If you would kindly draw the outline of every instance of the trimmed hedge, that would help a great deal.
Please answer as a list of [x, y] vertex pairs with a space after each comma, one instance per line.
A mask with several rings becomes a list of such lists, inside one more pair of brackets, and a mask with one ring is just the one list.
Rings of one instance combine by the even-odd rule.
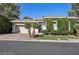
[[74, 32], [76, 21], [75, 19], [68, 20], [70, 21], [70, 29], [69, 34], [74, 34]]
[[53, 23], [51, 18], [47, 18], [45, 19], [44, 19], [47, 25], [46, 27], [47, 29], [43, 32], [47, 32], [45, 33], [50, 35], [52, 29], [53, 31], [53, 26], [52, 25]]
[[58, 19], [57, 21], [57, 25], [59, 33], [63, 35], [66, 34], [68, 34], [69, 28], [69, 20], [67, 19]]
[[51, 30], [51, 34], [54, 35], [59, 35], [60, 34], [58, 30]]
[[[76, 21], [75, 19], [71, 19], [71, 20], [68, 19], [64, 19], [60, 18], [62, 19], [57, 19], [57, 30], [53, 30], [52, 23], [51, 19], [46, 19], [47, 23], [47, 29], [42, 31], [44, 34], [48, 35], [50, 31], [50, 34], [57, 35], [63, 35], [74, 34], [74, 29], [76, 28], [74, 28]], [[70, 32], [69, 29], [69, 21], [70, 23]], [[52, 27], [52, 28], [51, 29], [51, 27]]]
[[43, 34], [48, 35], [48, 31], [47, 30], [43, 30], [42, 33], [45, 33]]

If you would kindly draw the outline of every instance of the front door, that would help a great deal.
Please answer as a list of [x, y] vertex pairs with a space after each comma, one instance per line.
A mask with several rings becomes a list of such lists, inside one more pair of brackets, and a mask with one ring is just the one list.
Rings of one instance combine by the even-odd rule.
[[55, 22], [54, 21], [53, 26], [54, 30], [57, 30], [57, 23]]

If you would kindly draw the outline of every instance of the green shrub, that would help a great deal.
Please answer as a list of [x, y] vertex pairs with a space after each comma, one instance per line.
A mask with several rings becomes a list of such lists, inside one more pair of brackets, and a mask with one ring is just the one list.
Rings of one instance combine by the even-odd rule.
[[68, 34], [72, 35], [73, 33], [74, 35], [74, 31], [69, 31]]
[[67, 19], [58, 19], [57, 21], [57, 25], [59, 33], [62, 34], [68, 34], [69, 26], [69, 20]]
[[78, 28], [79, 30], [79, 25], [75, 25], [75, 29], [77, 29]]
[[40, 25], [36, 23], [34, 23], [32, 27], [36, 29], [40, 28]]
[[[53, 25], [52, 19], [50, 18], [46, 18], [45, 21], [47, 25], [46, 28], [48, 29], [45, 30], [46, 34], [48, 34], [51, 35], [49, 34], [53, 28], [52, 23]], [[49, 33], [47, 33], [47, 32], [48, 32]]]
[[61, 35], [68, 35], [68, 31], [63, 31], [62, 30]]
[[25, 24], [25, 28], [30, 28], [31, 27], [31, 23], [30, 22], [26, 22]]
[[75, 19], [71, 19], [70, 22], [70, 29], [69, 34], [74, 34], [74, 32], [76, 21]]
[[54, 35], [59, 35], [60, 34], [58, 30], [51, 30], [51, 34]]
[[48, 35], [48, 31], [47, 30], [43, 30], [42, 33], [45, 33], [43, 34]]
[[12, 25], [9, 18], [2, 16], [0, 16], [0, 34], [11, 33], [12, 31]]

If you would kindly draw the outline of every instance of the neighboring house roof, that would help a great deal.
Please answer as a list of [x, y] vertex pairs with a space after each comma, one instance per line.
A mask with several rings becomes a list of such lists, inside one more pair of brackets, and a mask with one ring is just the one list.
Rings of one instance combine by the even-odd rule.
[[42, 22], [43, 20], [43, 18], [62, 18], [75, 19], [79, 19], [78, 17], [74, 17], [68, 16], [69, 17], [63, 16], [45, 16], [42, 18], [40, 18], [32, 20], [28, 19], [20, 20], [18, 19], [10, 21], [13, 23], [22, 22], [20, 23], [29, 22]]
[[21, 22], [21, 20], [15, 19], [17, 20], [13, 20], [10, 22]]
[[41, 20], [37, 21], [39, 20], [22, 20], [24, 21], [20, 20], [13, 20], [11, 21], [12, 23], [17, 22], [43, 22]]
[[70, 16], [66, 17], [68, 16], [43, 16], [43, 18], [63, 18], [74, 19], [78, 19], [78, 17], [74, 17]]

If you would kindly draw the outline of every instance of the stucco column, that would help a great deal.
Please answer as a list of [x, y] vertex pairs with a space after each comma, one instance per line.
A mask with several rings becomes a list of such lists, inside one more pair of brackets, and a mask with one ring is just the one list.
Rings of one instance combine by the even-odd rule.
[[13, 23], [12, 25], [12, 33], [15, 33], [16, 31], [16, 27]]
[[69, 22], [69, 32], [70, 30], [70, 20]]

